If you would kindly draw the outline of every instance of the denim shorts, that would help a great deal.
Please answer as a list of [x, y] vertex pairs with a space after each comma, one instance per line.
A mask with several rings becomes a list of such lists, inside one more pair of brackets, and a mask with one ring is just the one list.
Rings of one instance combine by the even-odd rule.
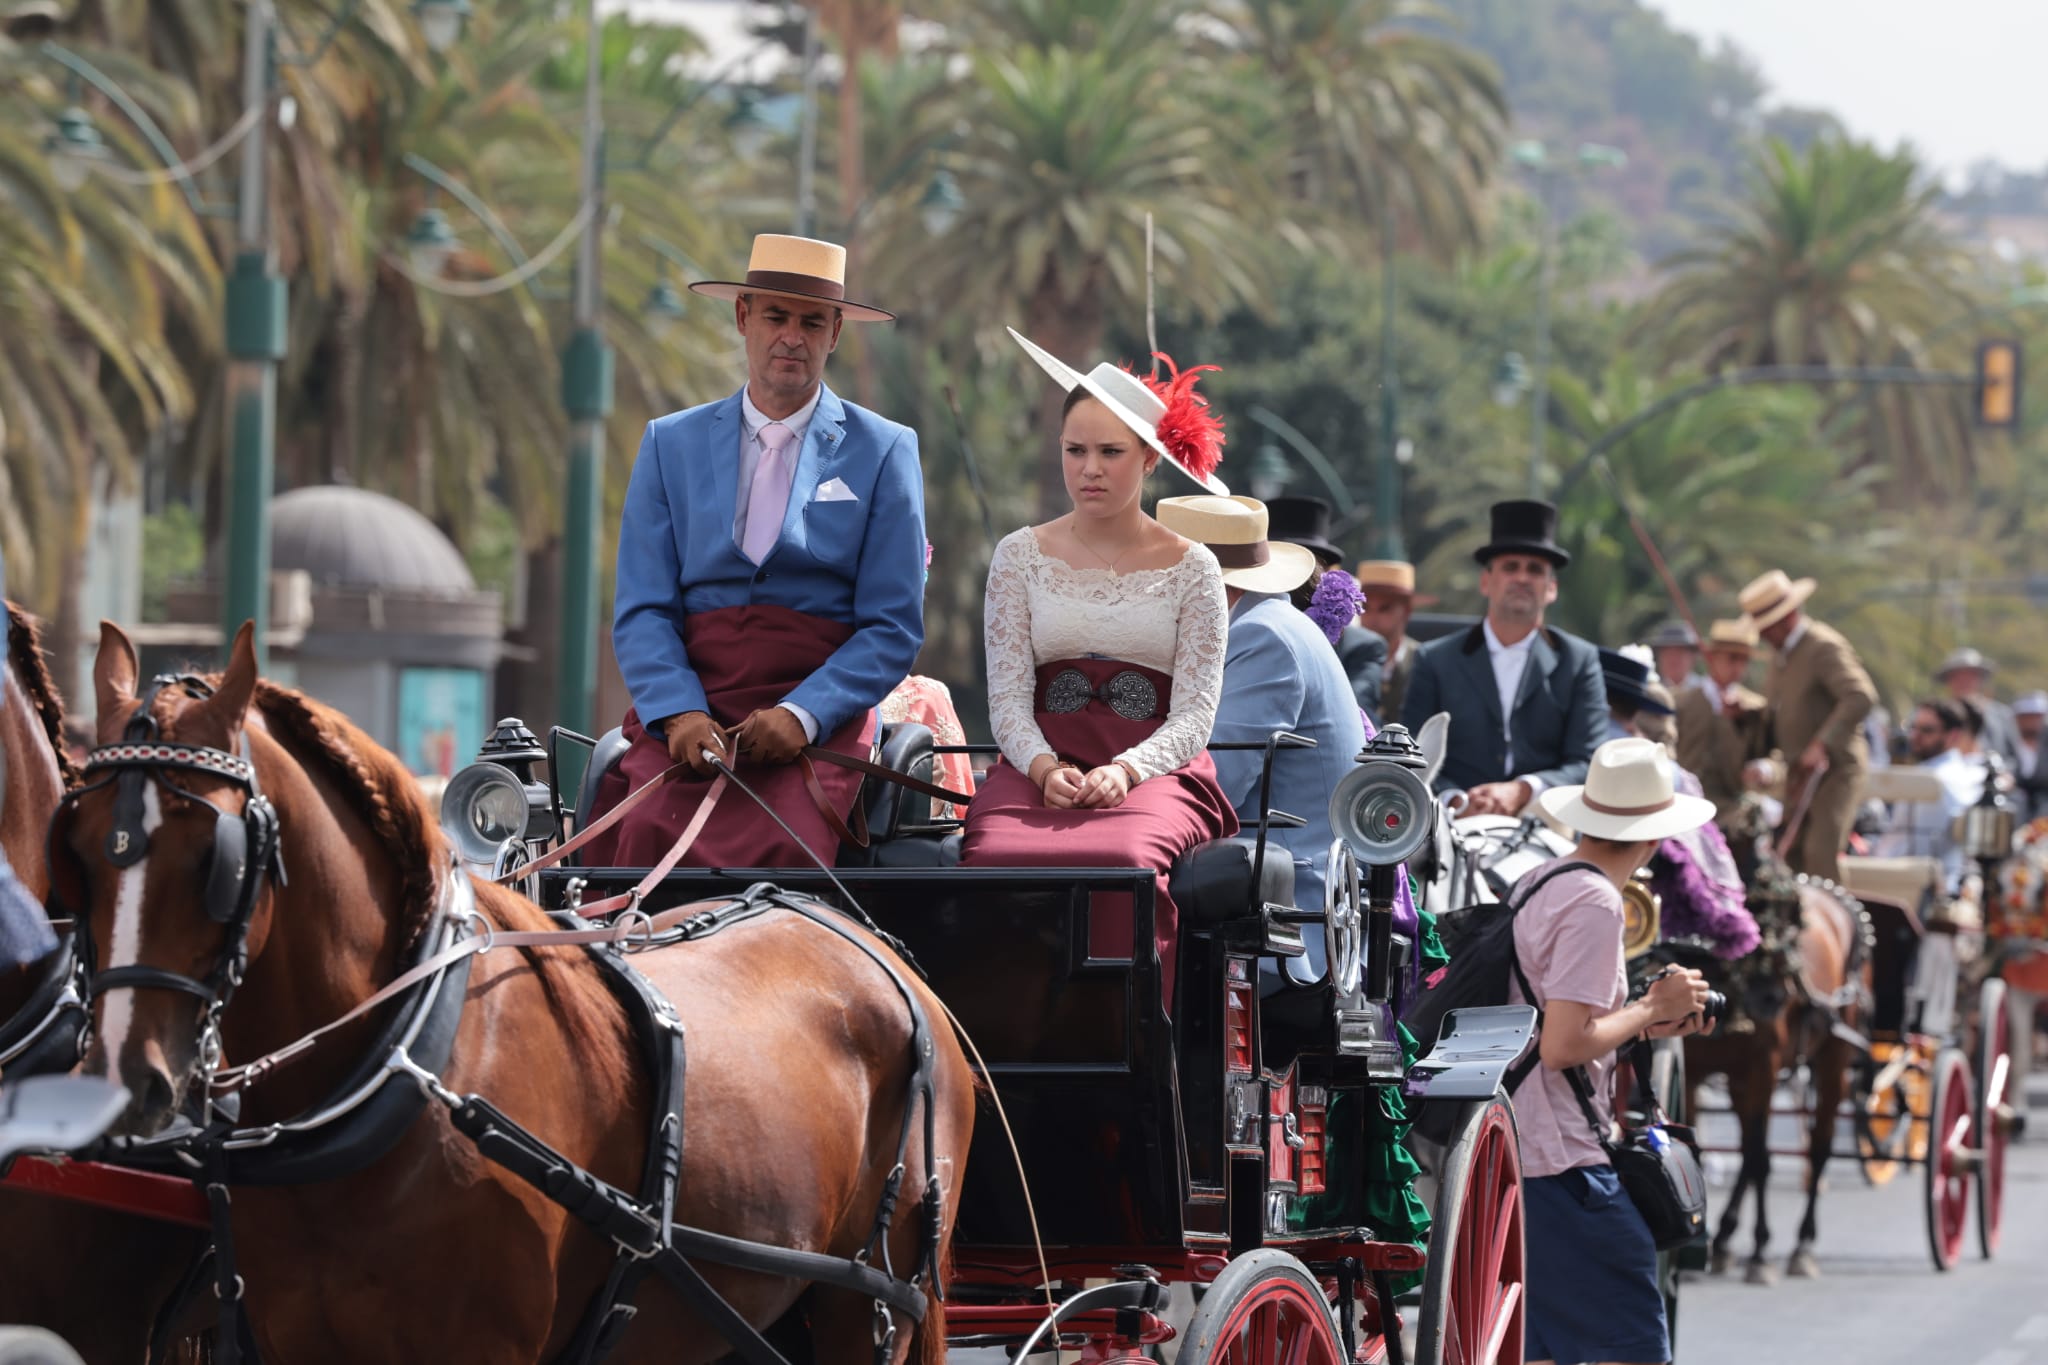
[[1589, 1362], [1666, 1362], [1671, 1356], [1655, 1246], [1645, 1223], [1609, 1165], [1576, 1168], [1553, 1176], [1526, 1178], [1524, 1185], [1528, 1305], [1526, 1359], [1580, 1365]]

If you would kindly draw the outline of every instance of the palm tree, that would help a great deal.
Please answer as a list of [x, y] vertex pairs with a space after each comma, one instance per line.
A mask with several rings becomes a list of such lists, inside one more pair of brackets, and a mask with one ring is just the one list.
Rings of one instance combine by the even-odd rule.
[[1485, 57], [1418, 26], [1443, 22], [1443, 12], [1425, 0], [1229, 0], [1220, 10], [1233, 31], [1231, 39], [1279, 94], [1280, 116], [1290, 144], [1289, 180], [1295, 195], [1378, 231], [1381, 224], [1399, 224], [1411, 241], [1443, 259], [1479, 242], [1488, 184], [1500, 159], [1508, 114], [1499, 74]]
[[[1762, 152], [1737, 215], [1668, 263], [1673, 276], [1646, 310], [1641, 330], [1656, 341], [1667, 361], [1706, 369], [1781, 364], [1848, 366], [1903, 364], [1930, 369], [1963, 369], [1957, 334], [1943, 329], [1969, 308], [1963, 252], [1937, 219], [1938, 187], [1928, 180], [1908, 150], [1888, 154], [1856, 141], [1823, 138], [1801, 155], [1775, 140]], [[1862, 404], [1858, 465], [1884, 470], [1894, 496], [1954, 496], [1969, 488], [1972, 466], [1963, 404], [1953, 392], [1914, 386], [1841, 399]]]
[[[955, 181], [964, 207], [936, 238], [918, 219], [922, 184], [908, 186], [876, 202], [877, 275], [887, 297], [990, 338], [1012, 321], [1055, 354], [1084, 365], [1094, 363], [1112, 318], [1140, 331], [1146, 294], [1145, 219], [1155, 219], [1159, 291], [1182, 310], [1212, 316], [1231, 305], [1259, 300], [1274, 241], [1296, 239], [1288, 219], [1272, 210], [1278, 196], [1264, 156], [1245, 131], [1257, 121], [1232, 116], [1251, 96], [1190, 59], [1183, 44], [1167, 35], [1149, 46], [1023, 49], [978, 54], [948, 100], [934, 102], [928, 116], [947, 144], [936, 161]], [[1039, 512], [1054, 516], [1064, 501], [1057, 463], [1039, 460]], [[1056, 430], [1061, 395], [1046, 391], [1038, 433]], [[1125, 10], [1171, 11], [1175, 6], [1131, 4]]]

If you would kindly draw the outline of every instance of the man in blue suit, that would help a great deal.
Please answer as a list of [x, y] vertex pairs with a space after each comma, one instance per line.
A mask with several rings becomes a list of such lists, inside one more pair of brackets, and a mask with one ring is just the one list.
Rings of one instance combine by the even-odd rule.
[[1545, 610], [1558, 596], [1557, 572], [1569, 564], [1570, 555], [1555, 542], [1556, 508], [1545, 501], [1515, 500], [1493, 505], [1491, 540], [1474, 554], [1481, 566], [1480, 591], [1489, 605], [1484, 621], [1468, 631], [1431, 641], [1420, 650], [1404, 701], [1403, 722], [1413, 731], [1439, 710], [1452, 717], [1439, 791], [1464, 790], [1469, 814], [1519, 814], [1544, 787], [1581, 783], [1609, 720], [1605, 681], [1595, 646], [1544, 624]]
[[[1316, 556], [1304, 546], [1269, 539], [1266, 506], [1248, 497], [1195, 496], [1160, 500], [1156, 514], [1163, 525], [1190, 539], [1230, 550], [1221, 556], [1226, 563], [1254, 562], [1222, 571], [1231, 610], [1222, 694], [1211, 734], [1214, 742], [1263, 742], [1278, 729], [1315, 739], [1314, 750], [1282, 750], [1274, 756], [1269, 805], [1307, 820], [1304, 828], [1270, 830], [1268, 838], [1286, 849], [1295, 865], [1295, 903], [1320, 910], [1324, 903], [1325, 862], [1334, 836], [1328, 810], [1337, 783], [1354, 767], [1366, 741], [1360, 709], [1330, 639], [1287, 596], [1316, 571]], [[1259, 822], [1263, 752], [1217, 752], [1212, 755], [1221, 787], [1248, 830]], [[1289, 973], [1303, 980], [1319, 980], [1325, 969], [1326, 945], [1320, 932], [1304, 935], [1308, 959], [1287, 961]]]
[[[836, 396], [821, 379], [844, 322], [888, 321], [890, 313], [845, 298], [843, 247], [802, 237], [757, 237], [746, 280], [692, 283], [693, 292], [731, 301], [747, 359], [747, 384], [727, 398], [658, 419], [646, 431], [626, 495], [619, 542], [613, 644], [633, 704], [625, 728], [633, 747], [599, 794], [600, 811], [674, 762], [708, 779], [714, 758], [755, 768], [744, 775], [817, 857], [829, 863], [837, 851], [834, 821], [851, 811], [860, 777], [829, 764], [810, 772], [810, 744], [864, 758], [873, 744], [875, 706], [908, 674], [920, 647], [926, 538], [916, 434]], [[807, 864], [810, 856], [747, 801], [713, 813], [687, 858], [699, 866], [781, 866]], [[593, 855], [619, 866], [650, 866], [666, 852], [704, 796], [700, 784], [674, 783], [631, 814]]]

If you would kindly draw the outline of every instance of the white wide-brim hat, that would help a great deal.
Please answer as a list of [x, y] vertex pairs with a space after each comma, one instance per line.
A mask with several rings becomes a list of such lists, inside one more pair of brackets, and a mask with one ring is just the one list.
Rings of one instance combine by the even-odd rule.
[[1700, 827], [1715, 818], [1713, 802], [1675, 792], [1673, 766], [1662, 745], [1646, 739], [1631, 737], [1608, 741], [1593, 753], [1585, 784], [1545, 789], [1537, 799], [1544, 812], [1566, 827], [1591, 836], [1621, 842], [1661, 840]]
[[1286, 593], [1306, 582], [1319, 565], [1314, 553], [1302, 545], [1268, 540], [1269, 512], [1258, 499], [1241, 496], [1195, 495], [1160, 499], [1154, 511], [1159, 522], [1174, 533], [1205, 546], [1219, 560], [1225, 585], [1256, 593]]
[[1215, 496], [1228, 498], [1231, 494], [1222, 480], [1211, 473], [1205, 475], [1187, 467], [1164, 443], [1157, 432], [1167, 406], [1136, 374], [1106, 361], [1083, 375], [1034, 343], [1013, 328], [1007, 329], [1010, 335], [1065, 393], [1082, 388], [1106, 407], [1164, 459]]

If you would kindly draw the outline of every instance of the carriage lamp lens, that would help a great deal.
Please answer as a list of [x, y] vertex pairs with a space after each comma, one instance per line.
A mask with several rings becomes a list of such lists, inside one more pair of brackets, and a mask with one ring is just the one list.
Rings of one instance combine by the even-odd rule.
[[1330, 816], [1334, 830], [1353, 845], [1361, 861], [1373, 866], [1389, 866], [1415, 856], [1429, 835], [1429, 789], [1413, 772], [1395, 763], [1374, 761], [1362, 764], [1344, 777], [1331, 801]]
[[526, 826], [528, 812], [524, 794], [517, 786], [493, 784], [482, 788], [475, 797], [470, 812], [472, 826], [483, 839], [496, 844], [523, 834]]

